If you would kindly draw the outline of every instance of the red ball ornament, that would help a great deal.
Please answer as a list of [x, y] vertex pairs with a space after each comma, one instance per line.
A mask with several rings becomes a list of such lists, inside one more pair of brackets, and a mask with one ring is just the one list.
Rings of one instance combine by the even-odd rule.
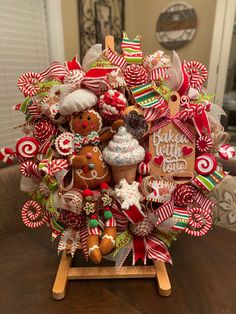
[[107, 190], [109, 186], [108, 185], [106, 182], [102, 182], [100, 185], [100, 189], [103, 190]]
[[87, 189], [83, 190], [83, 196], [85, 197], [94, 195], [93, 194], [93, 193], [90, 189]]

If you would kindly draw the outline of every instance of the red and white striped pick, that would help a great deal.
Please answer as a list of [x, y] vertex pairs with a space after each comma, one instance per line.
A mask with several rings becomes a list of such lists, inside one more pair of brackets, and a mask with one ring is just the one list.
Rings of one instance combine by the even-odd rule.
[[35, 96], [36, 94], [40, 92], [40, 87], [36, 85], [38, 84], [38, 83], [43, 81], [43, 77], [41, 74], [33, 72], [30, 72], [23, 74], [19, 77], [18, 82], [18, 87], [21, 92], [26, 96]]
[[203, 84], [206, 80], [208, 76], [208, 72], [205, 66], [199, 62], [197, 61], [190, 61], [186, 63], [184, 63], [184, 68], [187, 73], [187, 74], [189, 77], [189, 83], [191, 87], [196, 88], [201, 88]]

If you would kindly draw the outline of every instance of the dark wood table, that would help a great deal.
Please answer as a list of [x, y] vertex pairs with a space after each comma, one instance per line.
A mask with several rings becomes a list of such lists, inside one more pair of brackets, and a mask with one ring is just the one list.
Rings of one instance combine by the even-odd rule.
[[157, 291], [155, 279], [95, 280], [69, 282], [66, 298], [60, 301], [53, 300], [51, 296], [51, 290], [59, 262], [59, 258], [56, 253], [56, 243], [51, 245], [49, 230], [41, 229], [34, 231], [26, 231], [18, 234], [5, 236], [0, 239], [1, 246], [0, 267], [0, 314], [47, 314], [100, 313], [104, 314], [161, 313], [185, 314], [190, 313], [213, 314], [221, 313], [223, 314], [236, 313], [236, 233], [219, 228], [215, 228], [208, 236], [201, 238], [193, 238], [189, 236], [182, 236], [172, 245], [171, 252], [173, 258], [174, 266], [168, 266], [169, 275], [172, 285], [172, 294], [169, 298], [160, 297]]

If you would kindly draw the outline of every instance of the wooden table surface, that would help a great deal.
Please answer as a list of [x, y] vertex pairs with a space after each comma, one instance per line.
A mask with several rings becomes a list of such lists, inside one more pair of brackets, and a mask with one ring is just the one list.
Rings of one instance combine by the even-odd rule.
[[[45, 229], [24, 232], [0, 238], [1, 247], [0, 260], [0, 314], [7, 314], [51, 314], [96, 313], [113, 314], [151, 313], [179, 314], [197, 313], [201, 314], [236, 313], [236, 233], [219, 228], [215, 228], [208, 236], [201, 238], [193, 238], [189, 236], [182, 236], [172, 246], [171, 250], [174, 266], [167, 266], [172, 286], [172, 295], [167, 298], [160, 297], [157, 292], [155, 279], [96, 280], [70, 282], [65, 299], [58, 301], [52, 299], [51, 290], [59, 261], [56, 251], [56, 243], [51, 245], [49, 231]], [[77, 262], [81, 264], [82, 260]]]

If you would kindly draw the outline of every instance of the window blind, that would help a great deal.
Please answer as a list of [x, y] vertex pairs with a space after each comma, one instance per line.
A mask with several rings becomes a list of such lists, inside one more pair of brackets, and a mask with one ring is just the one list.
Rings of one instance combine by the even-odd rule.
[[49, 61], [49, 47], [47, 30], [46, 15], [45, 0], [1, 0], [0, 3], [0, 147], [9, 147], [14, 148], [16, 141], [24, 134], [18, 129], [16, 130], [13, 128], [24, 122], [24, 114], [11, 109], [15, 105], [23, 101], [24, 97], [17, 87], [17, 81], [20, 75], [29, 71], [40, 72], [47, 68]]

